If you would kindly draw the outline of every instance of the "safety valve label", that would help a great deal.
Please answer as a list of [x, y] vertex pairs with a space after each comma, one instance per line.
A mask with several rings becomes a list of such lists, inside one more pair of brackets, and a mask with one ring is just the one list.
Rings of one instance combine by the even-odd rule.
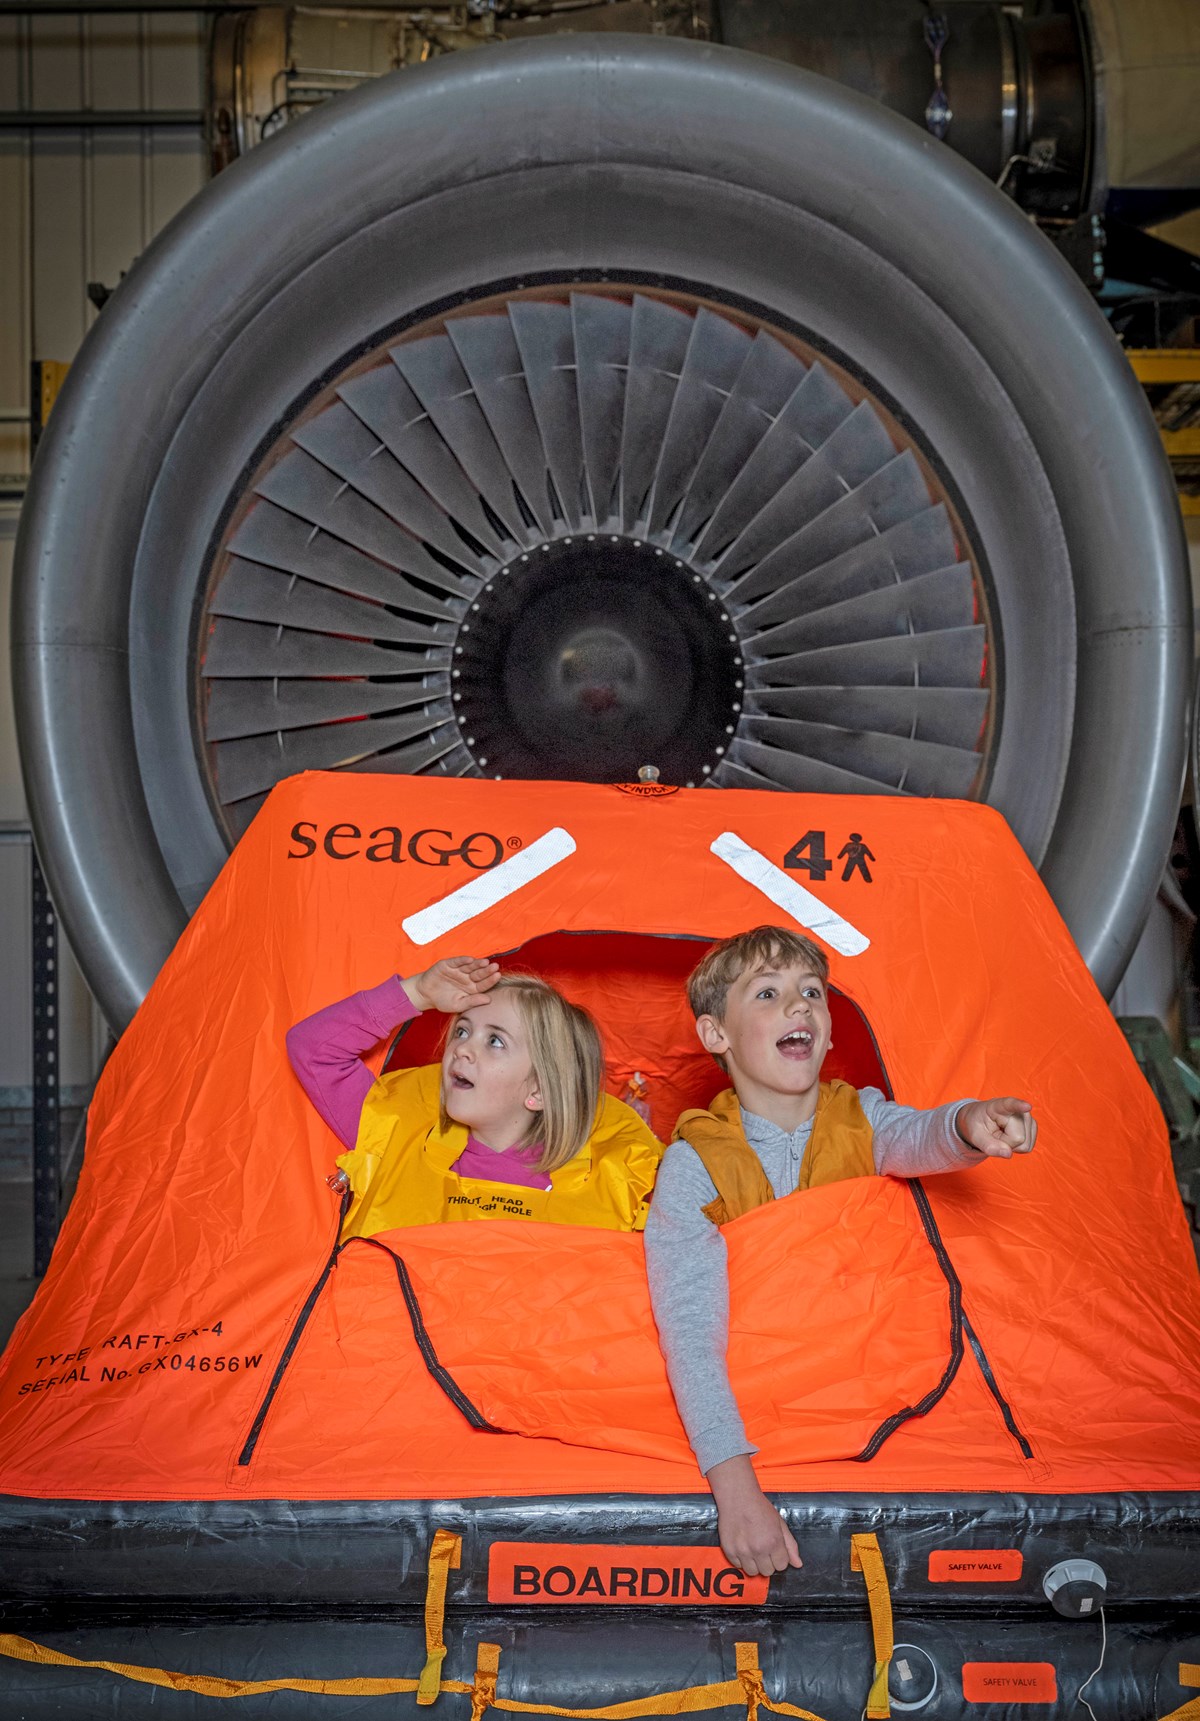
[[1023, 1555], [1019, 1549], [942, 1549], [929, 1553], [928, 1578], [931, 1583], [964, 1582], [969, 1583], [1012, 1582], [1021, 1579], [1023, 1568]]
[[975, 1662], [964, 1664], [962, 1670], [963, 1694], [966, 1701], [973, 1704], [1002, 1702], [1010, 1705], [1022, 1703], [1053, 1703], [1057, 1701], [1056, 1671], [1051, 1663]]

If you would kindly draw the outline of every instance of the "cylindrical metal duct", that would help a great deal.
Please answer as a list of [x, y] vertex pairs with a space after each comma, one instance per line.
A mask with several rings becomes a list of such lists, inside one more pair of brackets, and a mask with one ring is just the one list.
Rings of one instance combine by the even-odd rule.
[[1035, 213], [1054, 218], [1078, 215], [1092, 193], [1094, 115], [1084, 24], [1074, 2], [1028, 16], [995, 0], [947, 0], [938, 8], [919, 0], [848, 0], [833, 12], [818, 0], [495, 0], [495, 4], [433, 7], [411, 3], [375, 15], [291, 6], [231, 12], [214, 20], [210, 59], [210, 123], [214, 171], [328, 97], [388, 70], [414, 66], [444, 53], [561, 32], [629, 31], [717, 40], [831, 77], [927, 128]]
[[[1124, 0], [1087, 0], [1087, 15], [1100, 126], [1100, 156], [1107, 187], [1127, 193], [1187, 193], [1200, 188], [1200, 106], [1196, 99], [1200, 81], [1200, 11], [1192, 0], [1143, 0], [1135, 6]], [[1184, 207], [1177, 197], [1173, 207]]]
[[[933, 7], [920, 0], [856, 0], [831, 12], [820, 0], [719, 0], [720, 37], [725, 43], [789, 62], [837, 80], [931, 130], [995, 182], [1003, 182], [1027, 207], [1049, 215], [1075, 214], [1086, 200], [1090, 169], [1090, 105], [1086, 53], [1078, 14], [1073, 8], [1026, 18], [1010, 6], [955, 0]], [[939, 123], [936, 106], [934, 48], [938, 51], [947, 116]]]
[[685, 42], [591, 36], [455, 56], [366, 85], [224, 172], [153, 246], [114, 295], [55, 406], [22, 521], [14, 608], [17, 701], [30, 802], [50, 882], [85, 972], [115, 1023], [127, 1020], [261, 793], [306, 766], [449, 773], [622, 776], [648, 758], [697, 783], [982, 796], [1004, 812], [1042, 872], [1102, 987], [1116, 983], [1158, 882], [1179, 801], [1192, 625], [1178, 509], [1154, 425], [1132, 373], [1088, 295], [1023, 215], [972, 168], [872, 101], [767, 59]]

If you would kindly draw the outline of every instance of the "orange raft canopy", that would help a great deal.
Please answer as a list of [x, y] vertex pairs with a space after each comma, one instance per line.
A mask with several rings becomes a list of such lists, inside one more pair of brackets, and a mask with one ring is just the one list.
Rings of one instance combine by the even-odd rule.
[[[1200, 1291], [1158, 1109], [1037, 878], [996, 813], [972, 804], [337, 775], [298, 777], [276, 789], [206, 899], [105, 1071], [93, 1106], [83, 1175], [46, 1278], [0, 1366], [0, 1621], [41, 1641], [0, 1633], [0, 1688], [14, 1714], [142, 1713], [164, 1684], [180, 1717], [206, 1714], [213, 1694], [320, 1716], [346, 1696], [408, 1715], [436, 1695], [451, 1721], [526, 1706], [598, 1720], [737, 1705], [798, 1716], [886, 1715], [888, 1695], [946, 1717], [979, 1700], [1004, 1721], [1035, 1700], [1065, 1718], [1103, 1657], [1089, 1696], [1112, 1721], [1198, 1721], [1194, 1546], [1200, 1523]], [[835, 1048], [826, 1071], [918, 1105], [1016, 1090], [1034, 1101], [1042, 1131], [1033, 1156], [910, 1185], [872, 1177], [790, 1196], [727, 1226], [731, 1279], [730, 1369], [768, 1486], [796, 1529], [805, 1567], [753, 1582], [722, 1563], [711, 1502], [685, 1443], [654, 1338], [639, 1235], [510, 1220], [404, 1228], [338, 1244], [337, 1199], [324, 1181], [339, 1150], [285, 1061], [286, 1028], [321, 1005], [446, 953], [490, 951], [551, 978], [594, 1011], [606, 1034], [611, 1092], [644, 1091], [659, 1133], [725, 1083], [695, 1041], [681, 982], [710, 939], [765, 921], [804, 925], [831, 949]], [[429, 1062], [439, 1023], [424, 1017], [376, 1056], [393, 1068]]]
[[[899, 1100], [925, 1107], [960, 1096], [1016, 1092], [1033, 1100], [1042, 1133], [1032, 1157], [926, 1180], [923, 1200], [903, 1183], [871, 1178], [790, 1197], [731, 1225], [731, 1370], [768, 1488], [789, 1491], [1096, 1493], [1193, 1490], [1200, 1481], [1200, 1288], [1158, 1109], [1039, 881], [997, 813], [976, 805], [869, 799], [311, 774], [278, 786], [223, 871], [108, 1065], [93, 1105], [83, 1174], [45, 1282], [14, 1336], [0, 1371], [0, 1489], [9, 1496], [100, 1501], [357, 1500], [694, 1492], [702, 1488], [672, 1402], [653, 1332], [639, 1235], [504, 1222], [404, 1229], [344, 1248], [313, 1299], [337, 1236], [337, 1200], [324, 1181], [339, 1148], [289, 1071], [283, 1037], [291, 1023], [343, 994], [457, 951], [492, 952], [548, 975], [596, 1013], [607, 1039], [612, 1092], [641, 1076], [661, 1135], [683, 1105], [707, 1101], [722, 1079], [695, 1043], [680, 984], [708, 941], [765, 920], [805, 926], [830, 948], [835, 1011], [833, 1073], [889, 1085]], [[429, 1024], [399, 1039], [391, 1064], [429, 1058]], [[417, 1344], [394, 1259], [402, 1261], [424, 1332]]]

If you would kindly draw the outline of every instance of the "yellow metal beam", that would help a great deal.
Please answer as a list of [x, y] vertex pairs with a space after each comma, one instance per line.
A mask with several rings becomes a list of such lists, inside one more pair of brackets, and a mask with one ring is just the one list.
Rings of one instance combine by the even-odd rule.
[[1126, 348], [1126, 355], [1137, 377], [1144, 385], [1164, 384], [1200, 383], [1200, 348], [1132, 349]]
[[1200, 427], [1187, 427], [1174, 430], [1162, 429], [1160, 433], [1163, 445], [1168, 457], [1177, 460], [1189, 460], [1200, 459]]
[[31, 422], [32, 444], [35, 447], [71, 366], [64, 361], [37, 360], [32, 365], [32, 383]]

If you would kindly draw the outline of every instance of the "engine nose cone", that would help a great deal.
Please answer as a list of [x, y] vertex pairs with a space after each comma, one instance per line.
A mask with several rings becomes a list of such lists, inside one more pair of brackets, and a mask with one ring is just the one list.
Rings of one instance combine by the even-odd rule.
[[499, 776], [569, 777], [593, 781], [632, 780], [645, 759], [654, 758], [668, 783], [701, 783], [717, 769], [736, 726], [742, 702], [744, 671], [736, 630], [720, 597], [687, 562], [632, 537], [587, 535], [551, 541], [521, 556], [487, 583], [464, 618], [454, 643], [453, 700], [459, 730], [480, 771]]
[[569, 639], [560, 654], [557, 665], [557, 676], [563, 706], [597, 717], [646, 705], [649, 699], [649, 683], [645, 662], [632, 641], [611, 629], [588, 627]]

